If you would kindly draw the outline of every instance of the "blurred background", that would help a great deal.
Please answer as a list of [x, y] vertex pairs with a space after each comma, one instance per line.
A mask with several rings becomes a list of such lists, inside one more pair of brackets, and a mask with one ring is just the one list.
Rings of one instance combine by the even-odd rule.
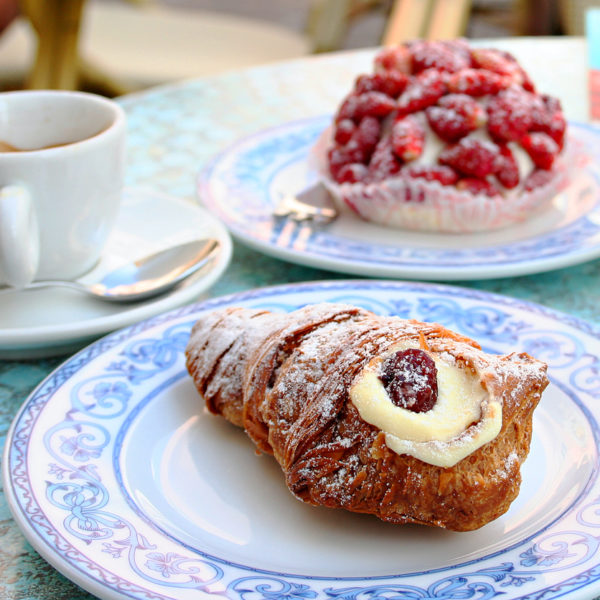
[[584, 35], [583, 16], [586, 8], [600, 3], [588, 0], [137, 0], [0, 0], [0, 89], [45, 88], [82, 89], [115, 96], [170, 82], [319, 53], [371, 47], [414, 37], [448, 37], [489, 38], [540, 35]]

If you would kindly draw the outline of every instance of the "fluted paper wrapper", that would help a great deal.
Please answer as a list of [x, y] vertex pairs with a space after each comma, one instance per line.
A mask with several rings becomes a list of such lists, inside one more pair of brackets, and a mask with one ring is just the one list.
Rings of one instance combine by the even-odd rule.
[[569, 184], [571, 168], [566, 165], [575, 164], [575, 150], [569, 143], [555, 163], [553, 170], [555, 175], [548, 183], [531, 191], [508, 190], [507, 196], [490, 197], [483, 194], [475, 194], [422, 179], [403, 177], [393, 177], [382, 181], [370, 183], [336, 183], [329, 174], [327, 151], [331, 143], [331, 127], [322, 133], [313, 150], [311, 160], [337, 205], [348, 207], [364, 220], [399, 229], [461, 233], [481, 232], [503, 228], [523, 221], [543, 208], [558, 193]]

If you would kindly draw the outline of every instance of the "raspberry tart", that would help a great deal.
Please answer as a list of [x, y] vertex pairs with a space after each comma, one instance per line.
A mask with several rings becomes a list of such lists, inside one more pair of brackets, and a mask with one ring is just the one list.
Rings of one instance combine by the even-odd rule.
[[501, 50], [471, 47], [465, 40], [437, 41], [420, 40], [382, 49], [374, 59], [374, 73], [360, 75], [337, 111], [332, 124], [321, 137], [315, 149], [318, 167], [326, 185], [338, 203], [347, 207], [366, 220], [404, 229], [456, 232], [486, 231], [524, 221], [567, 184], [566, 135], [567, 123], [558, 99], [537, 92], [529, 76], [511, 55]]

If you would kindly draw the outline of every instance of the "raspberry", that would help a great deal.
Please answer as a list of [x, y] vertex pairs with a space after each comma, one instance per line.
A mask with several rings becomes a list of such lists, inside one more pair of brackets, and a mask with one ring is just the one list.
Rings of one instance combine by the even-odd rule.
[[375, 91], [383, 93], [392, 98], [396, 98], [404, 91], [408, 84], [409, 80], [408, 76], [398, 71], [386, 71], [372, 74], [373, 75], [363, 75], [359, 76], [355, 84], [355, 92], [361, 94], [370, 91]]
[[421, 72], [415, 76], [416, 80], [422, 85], [428, 88], [434, 88], [430, 91], [440, 97], [447, 92], [447, 86], [446, 82], [448, 77], [448, 74], [433, 68]]
[[358, 95], [371, 91], [380, 91], [378, 83], [374, 75], [363, 74], [358, 76], [355, 82], [354, 89], [354, 93]]
[[430, 181], [436, 181], [444, 185], [454, 185], [458, 180], [458, 174], [450, 167], [441, 165], [437, 166], [415, 165], [410, 165], [402, 169], [402, 173], [412, 178], [421, 178]]
[[522, 73], [523, 80], [522, 87], [527, 91], [531, 93], [536, 93], [536, 89], [534, 84], [532, 80], [530, 78], [527, 72], [523, 69], [521, 69]]
[[475, 195], [480, 194], [486, 195], [490, 197], [501, 196], [499, 189], [491, 182], [485, 179], [473, 178], [464, 178], [459, 180], [456, 186], [458, 190], [470, 192]]
[[478, 66], [508, 77], [511, 83], [523, 87], [526, 91], [535, 92], [535, 87], [529, 76], [512, 54], [505, 51], [494, 49], [474, 49], [472, 52], [472, 61]]
[[485, 113], [482, 107], [469, 96], [461, 94], [452, 94], [441, 97], [436, 106], [426, 108], [426, 116], [431, 127], [438, 136], [449, 142], [455, 142], [475, 130], [485, 122]]
[[440, 43], [451, 50], [454, 53], [461, 56], [465, 62], [467, 67], [472, 66], [471, 49], [470, 45], [465, 39], [461, 38], [456, 38], [458, 39], [441, 40]]
[[329, 168], [333, 178], [337, 181], [342, 167], [350, 163], [364, 163], [366, 158], [364, 151], [351, 141], [345, 146], [335, 146], [328, 151]]
[[478, 97], [480, 96], [497, 94], [501, 90], [507, 88], [510, 84], [510, 80], [506, 77], [493, 72], [479, 69], [466, 68], [450, 76], [447, 83], [448, 88], [451, 92], [465, 94]]
[[435, 41], [418, 41], [410, 44], [409, 48], [412, 58], [412, 72], [416, 74], [431, 68], [452, 73], [467, 67], [470, 65], [470, 60], [465, 57], [462, 53], [458, 52], [450, 45]]
[[539, 168], [547, 170], [551, 169], [553, 163], [560, 149], [557, 143], [548, 135], [542, 132], [534, 132], [521, 137], [521, 144], [531, 158], [535, 165]]
[[391, 145], [389, 137], [381, 139], [374, 150], [369, 166], [369, 179], [373, 181], [378, 181], [397, 174], [400, 170], [402, 163], [396, 156]]
[[353, 134], [352, 139], [363, 151], [365, 155], [364, 163], [369, 159], [379, 140], [381, 132], [381, 125], [378, 119], [374, 117], [367, 116], [363, 118]]
[[360, 95], [358, 98], [354, 115], [355, 120], [359, 120], [366, 116], [371, 116], [384, 117], [391, 113], [396, 107], [396, 103], [388, 96], [382, 92], [372, 91]]
[[486, 115], [482, 106], [470, 96], [465, 94], [449, 94], [444, 96], [438, 101], [438, 105], [444, 108], [451, 109], [467, 118], [469, 124], [476, 128], [484, 124], [486, 119]]
[[531, 127], [531, 131], [538, 131], [548, 134], [558, 145], [561, 150], [564, 145], [564, 141], [566, 130], [566, 121], [562, 111], [561, 105], [559, 100], [550, 96], [542, 96], [541, 103], [533, 113], [533, 123]]
[[352, 137], [356, 129], [355, 123], [350, 119], [342, 119], [336, 124], [334, 136], [335, 142], [340, 145], [344, 145], [348, 143]]
[[361, 120], [358, 126], [351, 119], [343, 119], [337, 123], [335, 134], [336, 146], [330, 149], [328, 155], [330, 171], [334, 179], [339, 182], [346, 181], [349, 175], [343, 175], [341, 171], [346, 165], [358, 163], [364, 164], [368, 162], [380, 137], [381, 124], [377, 118], [366, 116]]
[[397, 406], [417, 413], [426, 412], [432, 409], [436, 403], [438, 395], [437, 374], [437, 369], [434, 361], [427, 353], [419, 349], [408, 349], [394, 353], [384, 361], [379, 378], [382, 382], [392, 402]]
[[525, 79], [524, 72], [513, 56], [508, 53], [493, 49], [481, 49], [477, 48], [472, 50], [471, 54], [473, 62], [475, 66], [509, 78], [511, 83], [522, 85]]
[[369, 91], [359, 95], [354, 93], [349, 95], [342, 104], [339, 110], [336, 118], [336, 122], [346, 119], [351, 119], [358, 123], [364, 116], [371, 116], [384, 117], [393, 111], [396, 107], [395, 101], [385, 94], [377, 91]]
[[482, 179], [488, 175], [496, 173], [501, 165], [498, 157], [499, 149], [495, 144], [470, 138], [463, 138], [459, 143], [444, 148], [440, 154], [438, 159], [441, 164], [447, 165], [458, 171], [463, 175], [472, 176]]
[[554, 178], [554, 173], [550, 171], [540, 169], [536, 169], [527, 177], [525, 181], [523, 186], [526, 191], [531, 191], [539, 187], [543, 187], [545, 185], [551, 182]]
[[428, 122], [433, 131], [442, 139], [449, 142], [455, 142], [464, 137], [473, 130], [468, 126], [464, 117], [452, 109], [448, 109], [438, 106], [434, 106], [426, 108], [426, 114]]
[[527, 94], [527, 101], [526, 103], [529, 108], [531, 119], [531, 127], [541, 126], [545, 123], [549, 115], [549, 112], [542, 97], [531, 94]]
[[336, 180], [339, 183], [354, 183], [364, 181], [367, 177], [368, 173], [368, 169], [363, 163], [351, 163], [343, 165], [339, 170]]
[[503, 91], [489, 101], [487, 108], [488, 118], [487, 128], [490, 134], [494, 139], [502, 141], [519, 141], [529, 130], [533, 124], [533, 108], [534, 96], [528, 92], [518, 89], [512, 88]]
[[547, 110], [551, 113], [562, 112], [562, 107], [561, 103], [559, 99], [549, 95], [542, 95], [541, 98]]
[[510, 148], [506, 145], [500, 145], [500, 151], [501, 165], [495, 176], [503, 186], [508, 189], [512, 189], [518, 185], [520, 181], [520, 175], [517, 162]]
[[407, 114], [423, 110], [429, 106], [434, 105], [447, 90], [444, 78], [440, 72], [434, 69], [430, 69], [421, 73], [416, 77], [412, 81], [404, 92], [398, 99], [398, 109], [401, 114]]
[[397, 46], [385, 48], [378, 53], [374, 60], [375, 70], [379, 72], [384, 71], [398, 71], [402, 73], [409, 74], [411, 73], [411, 65], [412, 61], [410, 52], [406, 46], [400, 45]]
[[567, 125], [566, 120], [563, 114], [559, 112], [557, 112], [550, 117], [545, 127], [542, 131], [551, 137], [557, 144], [560, 149], [564, 148], [564, 143]]
[[344, 120], [348, 119], [352, 120], [356, 109], [357, 100], [358, 96], [356, 93], [351, 93], [345, 97], [340, 106], [335, 117], [335, 122], [336, 124]]
[[392, 147], [397, 156], [406, 162], [413, 160], [419, 157], [422, 153], [425, 141], [425, 132], [423, 128], [415, 117], [410, 115], [405, 117], [396, 119], [391, 128], [391, 141]]

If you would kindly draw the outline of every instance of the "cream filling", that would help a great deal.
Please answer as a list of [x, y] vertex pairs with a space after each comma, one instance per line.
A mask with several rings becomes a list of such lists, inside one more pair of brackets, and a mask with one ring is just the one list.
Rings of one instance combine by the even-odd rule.
[[418, 343], [397, 346], [384, 356], [375, 358], [356, 378], [350, 390], [350, 398], [364, 420], [384, 432], [386, 445], [397, 454], [408, 454], [427, 463], [442, 467], [451, 467], [499, 434], [502, 423], [502, 407], [500, 402], [490, 396], [483, 387], [479, 377], [468, 370], [458, 367], [449, 355], [430, 352], [438, 371], [438, 399], [433, 408], [427, 412], [417, 413], [393, 404], [379, 377], [379, 369], [388, 354], [411, 347], [418, 347]]

